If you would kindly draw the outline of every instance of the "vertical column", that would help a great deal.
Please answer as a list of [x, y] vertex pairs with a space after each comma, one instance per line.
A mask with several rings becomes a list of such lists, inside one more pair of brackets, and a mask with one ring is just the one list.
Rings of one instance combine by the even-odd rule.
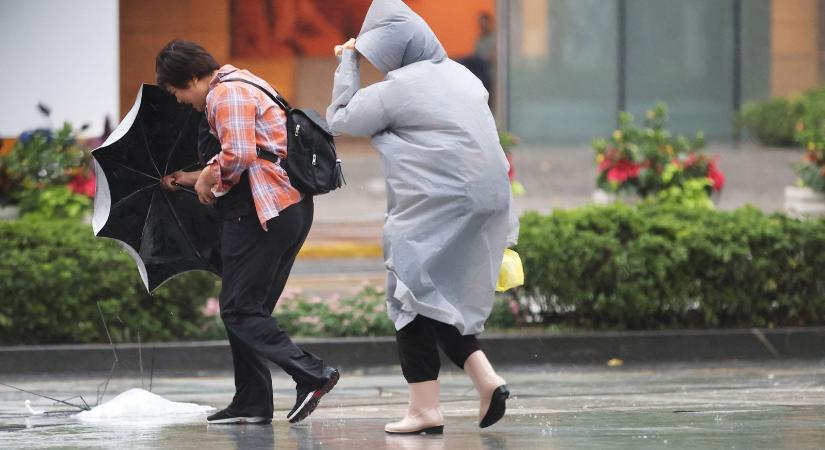
[[627, 77], [626, 63], [627, 51], [626, 20], [627, 4], [627, 0], [618, 0], [617, 29], [617, 72], [618, 94], [618, 110], [622, 111], [626, 110], [627, 97], [626, 99]]
[[509, 80], [511, 44], [510, 37], [511, 33], [510, 10], [510, 5], [508, 0], [496, 0], [495, 10], [496, 22], [496, 61], [495, 92], [497, 93], [495, 97], [495, 112], [498, 126], [501, 130], [505, 130], [509, 129], [509, 113], [510, 91]]
[[[733, 31], [734, 35], [733, 56], [733, 96], [732, 100], [734, 113], [738, 113], [740, 109], [742, 101], [741, 77], [742, 57], [742, 7], [741, 0], [733, 0]], [[741, 137], [741, 133], [738, 127], [733, 127], [732, 131], [733, 135], [732, 137], [735, 141], [739, 141]]]
[[772, 0], [771, 35], [771, 91], [773, 96], [782, 96], [817, 86], [819, 82], [819, 48], [818, 44], [819, 0]]

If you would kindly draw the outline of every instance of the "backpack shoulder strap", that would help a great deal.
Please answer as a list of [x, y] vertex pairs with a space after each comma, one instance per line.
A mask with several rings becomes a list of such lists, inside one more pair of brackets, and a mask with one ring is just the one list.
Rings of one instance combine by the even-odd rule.
[[251, 81], [245, 79], [235, 78], [221, 80], [221, 82], [230, 82], [234, 81], [241, 82], [251, 85], [257, 88], [263, 92], [277, 104], [278, 104], [281, 109], [288, 113], [291, 111], [291, 108], [285, 99], [279, 95], [275, 95], [271, 92], [258, 84]]

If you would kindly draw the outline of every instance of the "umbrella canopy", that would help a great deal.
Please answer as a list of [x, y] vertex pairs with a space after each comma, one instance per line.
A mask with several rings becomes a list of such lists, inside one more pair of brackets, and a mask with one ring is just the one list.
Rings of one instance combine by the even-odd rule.
[[194, 192], [188, 188], [169, 193], [160, 186], [162, 176], [178, 170], [197, 170], [199, 166], [198, 147], [198, 126], [202, 115], [188, 106], [178, 104], [175, 98], [157, 86], [143, 84], [132, 109], [105, 142], [93, 152], [97, 182], [92, 223], [95, 235], [114, 239], [120, 242], [134, 258], [145, 286], [150, 292], [172, 277], [189, 270], [205, 270], [221, 275], [220, 244], [220, 223], [214, 208], [200, 204]]

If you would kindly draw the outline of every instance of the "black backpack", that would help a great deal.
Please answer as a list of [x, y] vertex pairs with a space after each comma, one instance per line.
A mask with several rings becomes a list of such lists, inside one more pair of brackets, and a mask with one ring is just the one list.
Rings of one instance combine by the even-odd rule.
[[324, 194], [341, 187], [345, 182], [340, 161], [336, 153], [334, 139], [324, 119], [315, 112], [292, 108], [282, 97], [273, 95], [270, 91], [251, 81], [236, 78], [223, 80], [223, 82], [236, 81], [246, 83], [256, 87], [265, 93], [287, 114], [287, 158], [282, 162], [272, 153], [258, 149], [258, 157], [281, 164], [287, 173], [293, 187], [305, 194], [316, 195]]

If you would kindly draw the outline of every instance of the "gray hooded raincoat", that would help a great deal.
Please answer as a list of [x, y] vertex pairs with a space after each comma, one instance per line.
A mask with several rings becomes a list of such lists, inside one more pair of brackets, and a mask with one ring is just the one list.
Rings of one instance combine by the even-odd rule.
[[333, 131], [359, 136], [369, 136], [381, 156], [383, 172], [386, 178], [388, 203], [383, 239], [387, 281], [388, 312], [397, 329], [401, 329], [418, 314], [455, 326], [463, 335], [480, 333], [492, 307], [495, 287], [504, 249], [515, 242], [518, 233], [516, 216], [512, 214], [507, 162], [499, 143], [497, 129], [487, 103], [488, 94], [479, 80], [465, 68], [450, 59], [429, 26], [401, 0], [373, 0], [356, 43], [357, 51], [386, 76], [386, 80], [361, 89], [356, 52], [345, 50], [335, 74], [332, 103], [327, 111], [327, 120]]

